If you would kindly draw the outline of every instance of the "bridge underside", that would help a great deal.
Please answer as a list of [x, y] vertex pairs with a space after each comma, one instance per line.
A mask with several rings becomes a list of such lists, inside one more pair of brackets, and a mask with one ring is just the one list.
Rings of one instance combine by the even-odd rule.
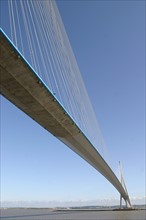
[[64, 143], [84, 159], [103, 175], [107, 179], [108, 179], [119, 192], [126, 202], [127, 200], [130, 205], [130, 200], [123, 187], [113, 172], [105, 161], [85, 136], [80, 129], [58, 101], [40, 79], [27, 62], [20, 54], [17, 50], [10, 42], [5, 35], [1, 31], [0, 35], [1, 49], [0, 47], [1, 52], [0, 65], [1, 79], [0, 83], [1, 87], [1, 94], [9, 100], [34, 120]]

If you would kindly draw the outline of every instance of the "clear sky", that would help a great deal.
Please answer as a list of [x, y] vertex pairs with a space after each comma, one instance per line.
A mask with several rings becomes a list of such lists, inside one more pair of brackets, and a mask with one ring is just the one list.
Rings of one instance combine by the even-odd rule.
[[[130, 197], [133, 198], [134, 203], [144, 202], [145, 190], [145, 1], [56, 1], [75, 55], [89, 95], [100, 125], [108, 151], [110, 164], [117, 176], [118, 174], [118, 161], [120, 160], [122, 164], [124, 177]], [[71, 150], [42, 128], [26, 115], [1, 96], [1, 197], [2, 201], [7, 201], [5, 204], [12, 201], [26, 201], [26, 203], [33, 201], [37, 201], [41, 203], [32, 202], [31, 204], [47, 204], [44, 202], [52, 201], [48, 204], [54, 206], [63, 204], [87, 204], [111, 204], [116, 203], [115, 199], [119, 199], [119, 194], [110, 183], [93, 168]]]

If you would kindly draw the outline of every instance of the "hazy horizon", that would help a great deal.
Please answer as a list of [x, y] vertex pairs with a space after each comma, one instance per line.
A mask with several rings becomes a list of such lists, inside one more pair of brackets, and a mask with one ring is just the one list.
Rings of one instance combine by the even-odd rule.
[[[119, 200], [115, 198], [110, 198], [112, 199], [106, 199], [88, 200], [81, 200], [61, 201], [57, 200], [47, 201], [38, 201], [40, 200], [32, 201], [2, 201], [1, 204], [1, 208], [17, 208], [21, 207], [28, 208], [34, 207], [39, 208], [50, 208], [61, 207], [65, 207], [84, 206], [117, 206], [120, 204], [120, 200]], [[131, 200], [132, 205], [146, 205], [146, 197], [142, 197], [140, 198], [133, 197]], [[125, 205], [124, 199], [123, 201], [123, 205]]]

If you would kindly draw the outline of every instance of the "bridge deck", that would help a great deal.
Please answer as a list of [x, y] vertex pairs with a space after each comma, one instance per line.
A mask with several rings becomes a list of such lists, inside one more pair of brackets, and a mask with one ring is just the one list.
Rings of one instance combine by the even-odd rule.
[[63, 142], [69, 147], [83, 158], [103, 175], [107, 179], [111, 182], [120, 193], [124, 199], [130, 201], [124, 189], [119, 181], [113, 172], [105, 161], [85, 136], [69, 115], [64, 109], [61, 104], [57, 101], [53, 95], [41, 80], [36, 74], [19, 52], [12, 44], [5, 35], [1, 31], [0, 36], [1, 48], [0, 46], [1, 54], [0, 62], [1, 80], [1, 94], [9, 100], [38, 123], [47, 130]]

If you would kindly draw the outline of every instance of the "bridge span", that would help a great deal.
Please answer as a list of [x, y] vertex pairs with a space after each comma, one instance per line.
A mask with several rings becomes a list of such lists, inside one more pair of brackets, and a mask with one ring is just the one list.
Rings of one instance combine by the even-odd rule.
[[126, 191], [116, 176], [106, 162], [91, 143], [80, 129], [76, 124], [72, 118], [40, 78], [25, 59], [15, 47], [9, 39], [1, 29], [0, 34], [0, 43], [1, 41], [0, 52], [1, 56], [0, 61], [0, 86], [1, 94], [5, 97], [34, 120], [61, 141], [75, 152], [85, 160], [103, 175], [119, 192], [121, 196], [125, 201], [127, 205], [131, 207], [130, 199]]

